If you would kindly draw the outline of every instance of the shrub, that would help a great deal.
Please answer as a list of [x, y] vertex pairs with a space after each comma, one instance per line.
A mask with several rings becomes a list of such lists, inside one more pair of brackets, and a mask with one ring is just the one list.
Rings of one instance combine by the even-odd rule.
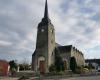
[[56, 66], [52, 64], [49, 68], [49, 72], [55, 72], [56, 70]]
[[76, 71], [76, 73], [80, 74], [81, 72], [82, 74], [82, 67], [77, 66]]

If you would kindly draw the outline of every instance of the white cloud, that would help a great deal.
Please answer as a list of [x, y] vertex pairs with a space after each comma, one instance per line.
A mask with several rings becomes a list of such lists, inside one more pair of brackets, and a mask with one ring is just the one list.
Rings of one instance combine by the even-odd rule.
[[0, 47], [11, 46], [13, 44], [10, 42], [4, 41], [0, 41]]

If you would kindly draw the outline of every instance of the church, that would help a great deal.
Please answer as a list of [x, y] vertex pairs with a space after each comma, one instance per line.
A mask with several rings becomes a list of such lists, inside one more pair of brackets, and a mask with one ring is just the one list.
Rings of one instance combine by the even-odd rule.
[[41, 21], [38, 25], [37, 30], [37, 37], [36, 44], [36, 48], [33, 54], [32, 55], [32, 69], [37, 72], [38, 70], [43, 73], [47, 73], [49, 72], [49, 68], [53, 63], [54, 65], [55, 60], [55, 56], [58, 55], [55, 53], [59, 53], [63, 60], [65, 65], [66, 65], [66, 70], [70, 70], [70, 62], [71, 58], [74, 58], [75, 59], [78, 66], [81, 66], [85, 64], [84, 56], [83, 53], [76, 48], [72, 45], [68, 45], [64, 46], [60, 45], [59, 44], [55, 42], [55, 30], [53, 24], [52, 25], [51, 21], [49, 17], [48, 10], [48, 5], [47, 0], [46, 0], [45, 5], [44, 17], [43, 17]]

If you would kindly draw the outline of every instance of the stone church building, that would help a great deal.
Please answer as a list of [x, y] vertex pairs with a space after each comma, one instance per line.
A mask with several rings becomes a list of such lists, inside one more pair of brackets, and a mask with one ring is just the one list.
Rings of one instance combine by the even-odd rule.
[[53, 24], [52, 24], [48, 14], [48, 7], [47, 0], [46, 0], [45, 7], [44, 17], [43, 17], [41, 21], [38, 25], [37, 30], [37, 37], [36, 44], [36, 48], [32, 56], [32, 68], [34, 71], [38, 71], [39, 70], [40, 72], [47, 73], [49, 72], [49, 68], [53, 63], [54, 65], [55, 59], [56, 54], [54, 53], [59, 52], [60, 54], [60, 55], [65, 63], [66, 65], [66, 69], [69, 70], [70, 68], [70, 61], [72, 57], [74, 57], [76, 61], [78, 66], [80, 66], [84, 65], [85, 61], [84, 58], [83, 53], [71, 45], [63, 46], [60, 45], [55, 42], [55, 30]]

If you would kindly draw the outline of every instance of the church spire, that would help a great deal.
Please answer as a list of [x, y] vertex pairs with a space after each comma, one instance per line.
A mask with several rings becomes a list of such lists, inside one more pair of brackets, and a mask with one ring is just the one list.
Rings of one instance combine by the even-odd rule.
[[49, 18], [48, 11], [48, 5], [47, 0], [46, 0], [45, 5], [45, 7], [44, 18]]
[[40, 22], [39, 26], [48, 25], [48, 23], [51, 23], [51, 20], [49, 18], [48, 9], [48, 5], [47, 0], [46, 0], [45, 4], [44, 17], [43, 17], [41, 22]]

